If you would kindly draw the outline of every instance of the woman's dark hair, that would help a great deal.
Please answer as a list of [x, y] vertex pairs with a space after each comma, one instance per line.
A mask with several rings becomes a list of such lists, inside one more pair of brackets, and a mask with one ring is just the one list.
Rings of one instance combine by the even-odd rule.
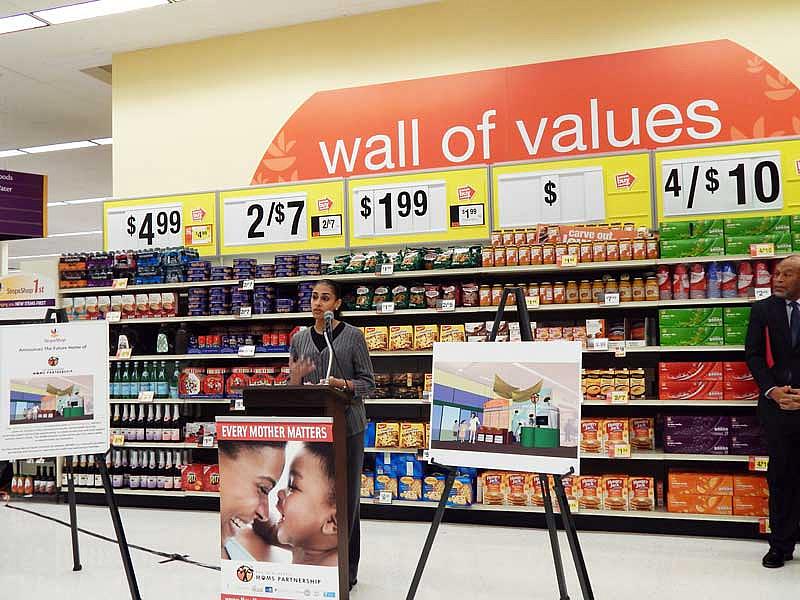
[[324, 473], [330, 482], [329, 495], [329, 503], [334, 507], [336, 503], [335, 488], [335, 464], [333, 448], [333, 444], [321, 442], [305, 442], [305, 449], [318, 460], [322, 467]]
[[324, 285], [332, 289], [336, 299], [341, 299], [342, 295], [341, 286], [336, 282], [332, 280], [328, 279], [321, 279], [315, 283], [314, 288], [320, 285]]
[[257, 452], [264, 448], [272, 448], [284, 450], [287, 442], [240, 441], [222, 441], [218, 443], [218, 451], [231, 459], [237, 459], [243, 451]]

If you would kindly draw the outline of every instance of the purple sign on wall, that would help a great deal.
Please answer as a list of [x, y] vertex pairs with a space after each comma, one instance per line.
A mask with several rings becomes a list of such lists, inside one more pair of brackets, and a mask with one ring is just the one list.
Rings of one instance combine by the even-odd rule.
[[47, 176], [0, 170], [0, 240], [6, 240], [47, 237]]

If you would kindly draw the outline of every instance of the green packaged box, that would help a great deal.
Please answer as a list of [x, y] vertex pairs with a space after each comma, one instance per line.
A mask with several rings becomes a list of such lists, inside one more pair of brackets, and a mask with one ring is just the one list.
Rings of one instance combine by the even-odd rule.
[[759, 236], [763, 234], [784, 233], [791, 231], [791, 218], [787, 215], [783, 216], [771, 216], [765, 217], [743, 218], [725, 219], [724, 224], [724, 233], [726, 237]]
[[800, 231], [793, 231], [792, 236], [792, 247], [793, 251], [795, 251], [800, 250]]
[[776, 253], [788, 253], [792, 251], [792, 235], [788, 232], [746, 236], [725, 236], [725, 250], [727, 255], [741, 255], [750, 254], [750, 244], [774, 243]]
[[725, 254], [725, 244], [723, 236], [714, 236], [701, 238], [674, 240], [660, 240], [661, 258], [678, 258], [700, 256], [721, 256]]
[[790, 216], [791, 224], [791, 231], [794, 232], [800, 232], [800, 215], [792, 215]]
[[718, 346], [724, 344], [724, 336], [723, 327], [719, 326], [717, 327], [668, 327], [660, 329], [660, 346]]
[[746, 326], [732, 326], [726, 325], [723, 327], [724, 343], [727, 345], [744, 345], [746, 336], [747, 328]]
[[747, 327], [749, 322], [751, 307], [725, 307], [723, 310], [723, 324], [726, 326], [743, 327]]
[[670, 328], [706, 326], [709, 327], [719, 327], [723, 325], [723, 311], [722, 307], [715, 307], [711, 308], [660, 309], [659, 313], [659, 324], [660, 328]]
[[681, 240], [708, 237], [715, 237], [723, 235], [724, 227], [723, 220], [719, 219], [713, 220], [678, 221], [670, 222], [662, 222], [659, 226], [659, 235], [661, 240]]

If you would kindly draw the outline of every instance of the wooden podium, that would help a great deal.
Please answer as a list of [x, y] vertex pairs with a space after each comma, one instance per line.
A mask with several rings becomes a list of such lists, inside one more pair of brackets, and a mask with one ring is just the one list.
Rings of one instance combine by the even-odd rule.
[[292, 417], [331, 417], [333, 421], [334, 449], [336, 480], [335, 485], [337, 520], [341, 524], [338, 529], [338, 552], [339, 600], [349, 600], [349, 555], [348, 551], [349, 533], [347, 481], [347, 452], [346, 448], [347, 430], [345, 416], [345, 410], [352, 400], [352, 394], [326, 385], [270, 386], [269, 387], [245, 388], [243, 393], [244, 411], [232, 411], [229, 416]]

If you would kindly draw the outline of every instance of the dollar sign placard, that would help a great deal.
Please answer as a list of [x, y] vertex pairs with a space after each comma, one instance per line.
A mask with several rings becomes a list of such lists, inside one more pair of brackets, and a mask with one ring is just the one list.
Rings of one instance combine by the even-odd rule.
[[544, 186], [544, 192], [545, 196], [544, 199], [545, 203], [551, 206], [556, 202], [558, 198], [556, 188], [556, 184], [552, 180], [548, 180]]
[[275, 209], [275, 214], [274, 219], [278, 224], [282, 224], [285, 219], [284, 206], [282, 202], [279, 202], [274, 205]]
[[362, 196], [360, 203], [361, 208], [360, 212], [361, 216], [365, 219], [369, 218], [372, 214], [372, 200], [371, 196]]
[[124, 201], [110, 202], [104, 207], [105, 215], [104, 243], [109, 249], [128, 248], [139, 250], [183, 245], [184, 221], [183, 206], [180, 202], [157, 204], [133, 204], [140, 201], [133, 200], [128, 203]]
[[541, 199], [541, 213], [543, 222], [559, 222], [561, 218], [561, 209], [562, 203], [560, 200], [560, 175], [550, 173], [541, 177], [540, 181]]
[[705, 177], [707, 181], [706, 188], [712, 195], [719, 189], [720, 185], [719, 180], [717, 177], [719, 173], [714, 167], [710, 167], [705, 173]]

